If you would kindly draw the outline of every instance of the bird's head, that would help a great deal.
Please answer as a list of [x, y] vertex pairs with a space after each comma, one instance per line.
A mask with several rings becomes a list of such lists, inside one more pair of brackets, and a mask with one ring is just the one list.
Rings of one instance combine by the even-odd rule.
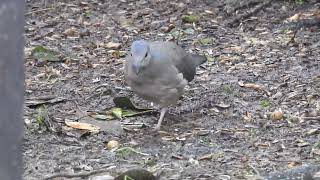
[[137, 40], [139, 41], [134, 41], [131, 46], [130, 56], [131, 56], [132, 63], [132, 67], [135, 73], [137, 74], [141, 73], [139, 72], [150, 63], [151, 56], [149, 46], [147, 42], [143, 40]]

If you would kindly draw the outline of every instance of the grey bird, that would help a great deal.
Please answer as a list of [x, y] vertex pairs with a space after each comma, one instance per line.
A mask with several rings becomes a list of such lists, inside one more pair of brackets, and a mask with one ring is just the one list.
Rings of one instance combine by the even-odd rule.
[[159, 130], [165, 114], [169, 105], [175, 105], [179, 98], [183, 93], [185, 87], [189, 82], [193, 80], [196, 73], [196, 67], [207, 61], [206, 56], [193, 55], [186, 52], [179, 46], [172, 42], [165, 42], [159, 41], [155, 42], [151, 42], [143, 40], [139, 40], [132, 43], [130, 52], [126, 58], [125, 65], [125, 78], [127, 83], [136, 94], [146, 100], [159, 104], [161, 108], [160, 117], [156, 126], [155, 125], [155, 130]]

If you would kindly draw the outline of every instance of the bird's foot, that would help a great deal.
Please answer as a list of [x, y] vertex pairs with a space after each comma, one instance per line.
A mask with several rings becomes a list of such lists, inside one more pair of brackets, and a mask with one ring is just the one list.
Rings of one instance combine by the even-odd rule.
[[153, 128], [153, 131], [160, 131], [160, 127], [161, 126], [157, 125]]

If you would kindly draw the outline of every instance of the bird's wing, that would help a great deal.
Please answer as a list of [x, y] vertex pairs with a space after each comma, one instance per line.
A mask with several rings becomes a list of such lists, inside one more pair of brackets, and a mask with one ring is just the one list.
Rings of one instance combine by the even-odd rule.
[[180, 73], [182, 73], [184, 78], [188, 81], [192, 81], [195, 75], [196, 69], [196, 67], [203, 63], [207, 60], [205, 56], [195, 55], [190, 54], [185, 52], [183, 49], [172, 42], [154, 42], [153, 46], [154, 46], [153, 50], [165, 54], [166, 63], [171, 64], [172, 64], [177, 68]]

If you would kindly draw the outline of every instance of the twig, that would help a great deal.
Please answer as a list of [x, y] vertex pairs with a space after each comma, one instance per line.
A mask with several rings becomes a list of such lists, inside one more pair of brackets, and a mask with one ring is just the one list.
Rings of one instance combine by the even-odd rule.
[[233, 9], [232, 11], [234, 12], [238, 10], [246, 8], [250, 6], [254, 6], [260, 3], [260, 1], [249, 1], [249, 2], [241, 4]]
[[249, 18], [251, 16], [259, 11], [266, 6], [270, 4], [273, 0], [269, 0], [262, 3], [262, 4], [253, 9], [253, 10], [243, 14], [235, 18], [228, 23], [228, 26], [234, 26], [232, 25], [237, 24], [241, 21], [240, 20]]
[[76, 100], [70, 100], [70, 102], [71, 102], [75, 105], [78, 110], [78, 111], [82, 117], [78, 118], [80, 119], [88, 116], [88, 113], [85, 111], [81, 110], [80, 106], [79, 105]]
[[53, 8], [47, 8], [43, 9], [40, 9], [33, 11], [25, 13], [26, 16], [29, 15], [36, 13], [50, 10], [55, 9]]
[[253, 170], [256, 175], [260, 176], [260, 174], [258, 170], [252, 165], [248, 164], [249, 167]]
[[94, 88], [94, 92], [95, 91], [100, 88], [104, 87], [108, 87], [110, 89], [115, 88], [113, 89], [119, 90], [132, 92], [132, 90], [127, 88], [119, 87], [120, 86], [111, 87], [110, 84], [106, 83], [104, 84], [102, 84]]
[[295, 38], [297, 33], [299, 29], [298, 28], [296, 29], [295, 30], [293, 35], [287, 43], [286, 45], [288, 46], [290, 43], [294, 43], [295, 42]]
[[302, 117], [303, 120], [320, 120], [320, 116], [316, 116], [314, 117]]
[[[87, 177], [92, 175], [101, 173], [109, 171], [112, 168], [108, 167], [106, 168], [95, 170], [88, 172], [73, 173], [69, 173], [65, 172], [53, 174], [46, 177], [41, 180], [49, 180], [55, 178], [62, 177], [69, 178], [80, 177], [82, 178]], [[110, 164], [109, 166], [111, 166]]]

